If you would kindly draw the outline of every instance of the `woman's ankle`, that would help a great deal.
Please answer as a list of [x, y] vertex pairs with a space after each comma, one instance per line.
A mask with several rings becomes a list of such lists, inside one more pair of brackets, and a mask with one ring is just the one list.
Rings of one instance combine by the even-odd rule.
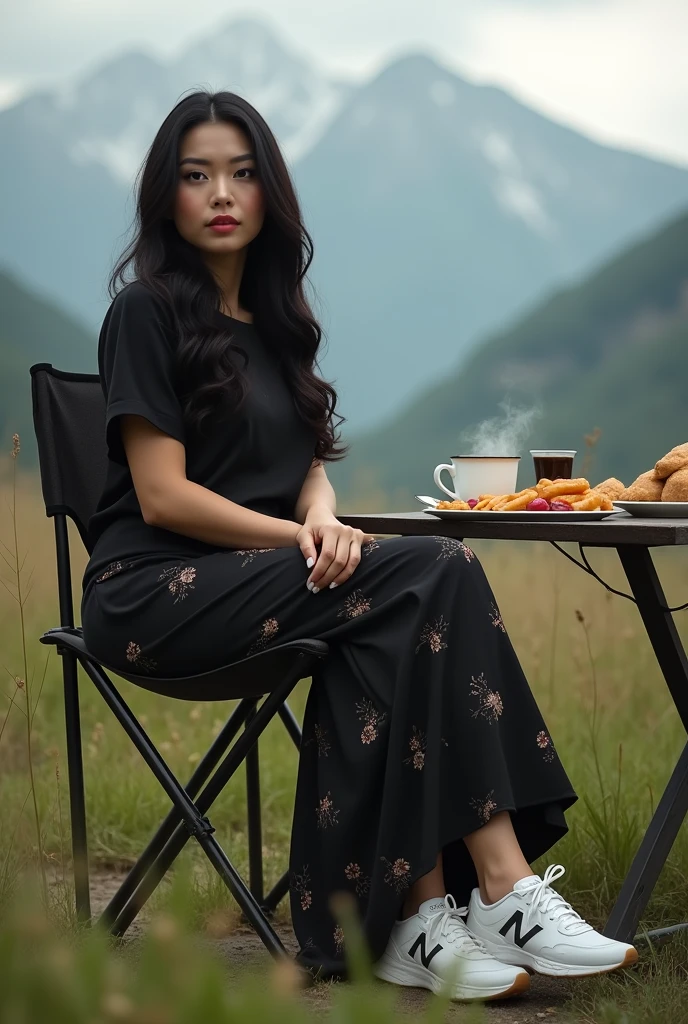
[[515, 868], [494, 869], [483, 874], [479, 882], [479, 891], [482, 902], [486, 905], [492, 904], [497, 902], [512, 891], [516, 882], [532, 873], [530, 867], [526, 865], [525, 869], [521, 867]]
[[434, 891], [426, 887], [425, 890], [417, 895], [408, 894], [402, 907], [400, 920], [404, 920], [417, 914], [421, 904], [430, 899], [435, 899], [444, 900], [445, 892], [436, 887], [438, 891]]

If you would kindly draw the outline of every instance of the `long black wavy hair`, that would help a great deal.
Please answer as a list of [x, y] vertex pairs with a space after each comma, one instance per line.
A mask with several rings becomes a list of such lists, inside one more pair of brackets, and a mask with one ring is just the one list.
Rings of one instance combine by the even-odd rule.
[[204, 421], [211, 421], [229, 407], [237, 412], [247, 395], [247, 382], [230, 357], [230, 348], [242, 350], [233, 342], [231, 328], [217, 325], [222, 293], [199, 249], [181, 237], [172, 218], [177, 187], [180, 144], [186, 132], [199, 124], [225, 122], [238, 126], [249, 138], [265, 200], [265, 217], [259, 234], [248, 244], [238, 302], [252, 313], [257, 332], [282, 366], [299, 414], [316, 432], [315, 458], [332, 462], [342, 459], [350, 446], [339, 444], [332, 420], [337, 416], [339, 426], [346, 418], [336, 413], [337, 391], [314, 372], [322, 331], [304, 294], [303, 281], [313, 257], [313, 242], [303, 223], [296, 192], [275, 137], [258, 111], [242, 97], [227, 91], [213, 93], [202, 89], [182, 99], [163, 120], [136, 178], [135, 234], [109, 277], [108, 291], [112, 300], [128, 282], [125, 278], [126, 269], [133, 264], [134, 280], [141, 281], [172, 306], [178, 332], [177, 357], [178, 380], [185, 382], [182, 397], [185, 422], [202, 433]]

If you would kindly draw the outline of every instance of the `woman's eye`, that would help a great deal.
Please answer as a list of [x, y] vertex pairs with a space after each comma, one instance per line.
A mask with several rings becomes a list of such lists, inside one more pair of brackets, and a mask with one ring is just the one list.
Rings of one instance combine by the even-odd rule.
[[[256, 170], [253, 168], [241, 168], [235, 173], [239, 174], [245, 172], [252, 177], [256, 177]], [[202, 175], [205, 177], [204, 172], [198, 171], [200, 170], [196, 170], [187, 173], [184, 177], [185, 180], [190, 180], [193, 175], [197, 174]], [[192, 179], [195, 181], [199, 181], [201, 179]]]

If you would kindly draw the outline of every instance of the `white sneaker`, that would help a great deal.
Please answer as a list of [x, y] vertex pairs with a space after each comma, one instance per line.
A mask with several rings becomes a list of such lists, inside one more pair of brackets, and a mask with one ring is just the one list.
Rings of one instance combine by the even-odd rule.
[[480, 938], [490, 953], [504, 962], [525, 967], [542, 974], [560, 977], [573, 977], [604, 973], [636, 963], [639, 956], [634, 946], [608, 938], [595, 930], [549, 885], [563, 875], [566, 869], [560, 865], [551, 865], [543, 876], [531, 875], [516, 882], [512, 891], [494, 904], [483, 905], [478, 888], [473, 890], [470, 901], [467, 925], [471, 932]]
[[522, 993], [529, 988], [530, 978], [526, 971], [498, 962], [485, 950], [484, 946], [471, 935], [463, 919], [468, 908], [458, 908], [452, 895], [431, 899], [422, 903], [417, 914], [405, 920], [395, 922], [385, 953], [372, 969], [377, 977], [399, 985], [427, 988], [438, 994], [448, 979], [453, 983], [452, 1000], [492, 999]]

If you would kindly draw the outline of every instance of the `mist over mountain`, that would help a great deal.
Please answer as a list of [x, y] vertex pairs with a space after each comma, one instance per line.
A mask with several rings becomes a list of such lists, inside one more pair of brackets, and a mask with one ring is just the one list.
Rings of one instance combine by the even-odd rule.
[[235, 91], [253, 103], [269, 123], [289, 161], [299, 158], [320, 134], [352, 86], [319, 71], [310, 61], [288, 51], [264, 21], [239, 17], [219, 26], [216, 33], [196, 40], [167, 64], [141, 51], [126, 52], [53, 91], [39, 90], [0, 112], [0, 134], [11, 159], [0, 163], [0, 188], [13, 201], [0, 204], [0, 263], [97, 329], [109, 304], [105, 285], [113, 265], [129, 239], [134, 213], [133, 180], [160, 125], [183, 95], [205, 87]]
[[433, 481], [433, 467], [461, 454], [497, 454], [477, 449], [475, 439], [481, 425], [496, 420], [504, 427], [508, 409], [526, 414], [518, 451], [513, 451], [512, 438], [499, 453], [522, 455], [518, 486], [525, 487], [534, 480], [530, 448], [576, 448], [575, 474], [588, 473], [593, 483], [614, 475], [628, 484], [676, 444], [688, 441], [688, 405], [685, 394], [688, 371], [688, 211], [607, 263], [576, 286], [560, 289], [509, 327], [488, 337], [467, 357], [456, 364], [440, 384], [420, 389], [412, 401], [399, 407], [383, 426], [346, 437], [352, 448], [344, 461], [328, 467], [328, 476], [349, 510], [417, 508], [413, 494], [440, 494]]
[[182, 95], [202, 86], [235, 90], [257, 106], [275, 132], [291, 166], [316, 254], [309, 275], [315, 311], [326, 330], [319, 369], [336, 384], [349, 435], [383, 424], [423, 389], [438, 381], [490, 333], [507, 325], [559, 286], [573, 283], [688, 204], [688, 170], [598, 143], [535, 112], [500, 88], [472, 84], [423, 52], [397, 57], [368, 81], [354, 84], [330, 75], [284, 45], [265, 21], [242, 17], [219, 25], [217, 31], [191, 41], [176, 57], [166, 62], [140, 51], [126, 52], [53, 91], [41, 90], [0, 112], [0, 132], [13, 160], [0, 163], [0, 187], [13, 201], [0, 204], [0, 262], [14, 278], [97, 333], [108, 305], [106, 279], [129, 238], [133, 212], [133, 178], [159, 125]]
[[317, 244], [311, 276], [324, 302], [323, 316], [330, 340], [323, 368], [336, 380], [350, 432], [378, 424], [414, 397], [419, 386], [437, 379], [490, 330], [506, 324], [562, 282], [573, 281], [688, 203], [688, 171], [599, 144], [532, 111], [500, 89], [470, 84], [423, 54], [400, 59], [351, 96], [297, 169], [301, 195]]

